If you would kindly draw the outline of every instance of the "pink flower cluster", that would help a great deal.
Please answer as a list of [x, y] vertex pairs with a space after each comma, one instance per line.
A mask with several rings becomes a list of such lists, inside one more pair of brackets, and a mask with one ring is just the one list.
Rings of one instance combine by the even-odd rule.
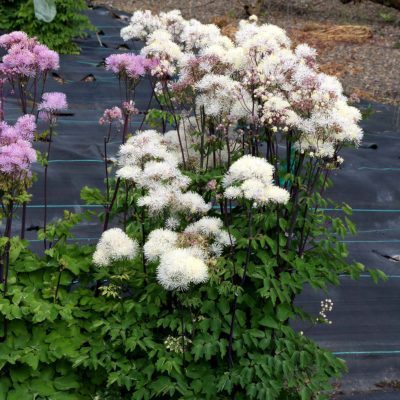
[[66, 96], [64, 93], [60, 92], [48, 92], [43, 94], [42, 98], [42, 102], [39, 104], [38, 108], [40, 111], [55, 112], [61, 111], [67, 109], [68, 107]]
[[14, 126], [11, 126], [4, 122], [0, 122], [0, 173], [16, 179], [23, 179], [29, 172], [30, 165], [36, 161], [36, 153], [32, 146], [32, 142], [36, 125], [34, 116], [27, 114], [18, 119]]
[[16, 31], [11, 33], [0, 36], [0, 47], [5, 48], [8, 52], [4, 56], [0, 65], [0, 72], [12, 78], [16, 76], [33, 77], [41, 74], [45, 74], [51, 70], [59, 69], [59, 54], [51, 50], [46, 46], [41, 44], [34, 38], [29, 38], [26, 33]]
[[113, 54], [107, 57], [105, 61], [106, 65], [106, 70], [109, 70], [116, 74], [121, 76], [125, 76], [131, 79], [137, 79], [142, 76], [152, 68], [157, 61], [147, 59], [143, 56], [130, 53], [123, 54]]
[[136, 108], [135, 104], [136, 103], [131, 100], [132, 101], [126, 101], [122, 103], [123, 110], [126, 115], [138, 115], [139, 113], [139, 109]]
[[99, 124], [102, 125], [109, 123], [111, 124], [114, 121], [121, 121], [122, 119], [122, 112], [120, 108], [116, 106], [113, 107], [105, 110], [102, 117], [99, 120]]
[[51, 121], [55, 119], [55, 114], [63, 110], [66, 110], [68, 107], [66, 96], [63, 92], [48, 92], [43, 94], [42, 98], [42, 102], [38, 106], [39, 114], [39, 118], [46, 121]]

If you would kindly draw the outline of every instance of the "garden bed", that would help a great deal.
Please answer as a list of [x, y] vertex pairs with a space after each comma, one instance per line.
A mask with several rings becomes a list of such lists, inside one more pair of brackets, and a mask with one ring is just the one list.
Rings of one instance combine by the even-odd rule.
[[[309, 334], [319, 343], [346, 359], [350, 367], [350, 374], [343, 377], [343, 382], [337, 391], [370, 390], [379, 382], [396, 378], [399, 370], [396, 334], [399, 328], [398, 320], [392, 317], [398, 313], [397, 303], [392, 301], [398, 297], [397, 264], [389, 258], [398, 250], [398, 229], [400, 218], [397, 202], [400, 194], [398, 186], [392, 184], [398, 175], [398, 152], [393, 142], [399, 140], [398, 125], [398, 116], [394, 107], [376, 104], [371, 104], [375, 111], [370, 119], [363, 123], [366, 133], [363, 146], [357, 151], [345, 151], [346, 164], [334, 175], [335, 188], [330, 195], [338, 201], [347, 201], [354, 209], [353, 217], [360, 231], [357, 237], [346, 238], [350, 249], [350, 257], [362, 262], [368, 267], [378, 267], [394, 277], [383, 287], [373, 285], [371, 279], [365, 276], [361, 282], [354, 283], [346, 278], [342, 278], [342, 288], [331, 290], [330, 295], [335, 302], [334, 325], [314, 328]], [[70, 116], [60, 116], [52, 153], [49, 181], [49, 222], [66, 208], [75, 211], [86, 209], [100, 210], [102, 205], [86, 206], [80, 198], [80, 189], [85, 185], [101, 187], [104, 176], [102, 167], [104, 154], [103, 147], [104, 127], [99, 127], [98, 120], [104, 109], [119, 103], [118, 81], [103, 69], [104, 58], [111, 54], [126, 51], [119, 36], [119, 30], [125, 20], [113, 18], [106, 9], [99, 8], [89, 13], [93, 23], [104, 33], [80, 42], [83, 53], [79, 56], [62, 56], [59, 74], [50, 80], [48, 91], [62, 91], [67, 94]], [[41, 226], [43, 205], [43, 169], [38, 166], [34, 168], [39, 177], [32, 190], [33, 201], [28, 209], [27, 239], [32, 240], [33, 246], [42, 247], [42, 242], [37, 242], [35, 229]], [[76, 232], [80, 243], [96, 243], [101, 233], [101, 225], [93, 221], [80, 226]], [[298, 300], [309, 312], [317, 313], [322, 294], [310, 290]], [[150, 87], [145, 81], [137, 90], [136, 104], [139, 109], [146, 109], [150, 95]], [[7, 119], [14, 120], [17, 116], [17, 104], [8, 103], [6, 109]], [[115, 156], [118, 145], [111, 145], [109, 157]], [[369, 104], [361, 103], [362, 108], [366, 109]], [[380, 326], [386, 326], [384, 333]]]

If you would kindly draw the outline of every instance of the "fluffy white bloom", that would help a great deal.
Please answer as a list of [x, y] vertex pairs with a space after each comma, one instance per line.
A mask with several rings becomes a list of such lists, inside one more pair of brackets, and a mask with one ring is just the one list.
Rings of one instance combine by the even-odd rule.
[[142, 172], [138, 167], [128, 165], [121, 168], [116, 171], [116, 176], [122, 179], [130, 180], [135, 182], [139, 180]]
[[[121, 31], [124, 39], [134, 36], [147, 40], [142, 53], [149, 57], [156, 57], [159, 61], [151, 72], [154, 76], [168, 79], [173, 75], [177, 75], [178, 81], [170, 87], [179, 94], [187, 88], [192, 89], [197, 110], [202, 106], [207, 116], [217, 121], [228, 121], [231, 125], [238, 121], [264, 126], [275, 132], [294, 131], [299, 139], [294, 147], [315, 157], [334, 158], [341, 143], [349, 142], [357, 145], [362, 138], [362, 130], [358, 127], [359, 118], [358, 111], [348, 106], [342, 87], [338, 79], [319, 72], [316, 62], [316, 50], [305, 44], [300, 44], [292, 51], [290, 40], [285, 31], [275, 25], [267, 24], [258, 25], [256, 16], [240, 22], [234, 41], [223, 35], [217, 26], [203, 24], [195, 19], [185, 20], [178, 10], [154, 16], [150, 11], [139, 11], [134, 14], [130, 25]], [[186, 132], [179, 128], [186, 164], [198, 168], [200, 156], [197, 149], [199, 136], [191, 134], [200, 130], [198, 126]], [[176, 130], [166, 134], [165, 144], [179, 162], [183, 162]], [[120, 177], [134, 176], [133, 171], [119, 171]], [[235, 189], [226, 187], [226, 195], [235, 198]], [[226, 154], [223, 148], [218, 156], [220, 165]], [[253, 98], [258, 106], [253, 108]]]
[[197, 52], [204, 47], [213, 43], [220, 38], [221, 34], [219, 28], [211, 23], [206, 25], [192, 18], [185, 26], [182, 33], [180, 37], [181, 42], [187, 51]]
[[284, 189], [274, 186], [272, 179], [274, 169], [265, 159], [248, 155], [246, 155], [241, 158], [231, 165], [228, 172], [224, 175], [223, 183], [226, 189], [224, 194], [226, 198], [233, 199], [237, 199], [244, 198], [256, 202], [257, 204], [276, 203], [285, 204], [289, 199], [289, 193]]
[[241, 182], [245, 180], [254, 178], [266, 183], [267, 184], [271, 184], [274, 170], [273, 166], [267, 162], [264, 158], [256, 157], [249, 155], [245, 155], [230, 165], [229, 171], [225, 175], [223, 181], [225, 187], [229, 186], [236, 182]]
[[186, 248], [187, 249], [175, 249], [163, 254], [160, 258], [160, 263], [157, 269], [157, 278], [160, 284], [167, 290], [187, 290], [191, 284], [197, 284], [205, 282], [208, 280], [208, 268], [204, 261], [200, 258], [196, 257], [190, 249]]
[[316, 49], [311, 47], [307, 44], [300, 44], [296, 47], [295, 51], [295, 55], [299, 58], [305, 59], [308, 60], [315, 60], [317, 53]]
[[198, 213], [202, 214], [207, 212], [211, 209], [211, 205], [205, 202], [202, 196], [194, 192], [190, 191], [180, 195], [179, 203], [176, 208], [180, 211], [188, 211], [191, 213]]
[[235, 39], [237, 44], [241, 45], [247, 40], [257, 34], [259, 28], [255, 21], [243, 20], [242, 19], [239, 23], [239, 27], [235, 35]]
[[168, 12], [161, 12], [159, 17], [163, 27], [165, 29], [170, 33], [175, 40], [179, 40], [179, 37], [187, 23], [187, 22], [182, 16], [180, 10], [172, 10]]
[[288, 191], [284, 189], [274, 185], [267, 187], [267, 196], [266, 196], [269, 202], [280, 204], [285, 204], [289, 201], [290, 195]]
[[227, 50], [226, 49], [225, 56], [225, 61], [229, 64], [231, 64], [234, 68], [234, 70], [243, 70], [246, 64], [245, 50], [241, 47], [234, 47]]
[[185, 232], [190, 233], [198, 233], [202, 234], [206, 236], [215, 236], [219, 234], [223, 226], [222, 220], [218, 218], [214, 217], [204, 217], [196, 222], [189, 225], [185, 230]]
[[119, 154], [118, 163], [121, 168], [117, 170], [116, 175], [121, 178], [133, 181], [140, 187], [151, 187], [156, 184], [165, 183], [174, 184], [178, 187], [186, 187], [189, 182], [187, 178], [177, 169], [178, 161], [175, 155], [170, 152], [165, 145], [162, 144], [163, 137], [158, 132], [151, 130], [141, 132], [130, 138], [125, 144], [120, 147]]
[[146, 46], [141, 49], [141, 54], [145, 56], [153, 56], [166, 59], [177, 62], [181, 59], [183, 55], [181, 49], [177, 44], [172, 41], [172, 37], [170, 33], [163, 29], [158, 29], [151, 34], [147, 39]]
[[120, 34], [123, 40], [126, 41], [136, 38], [138, 38], [143, 35], [147, 35], [143, 32], [143, 30], [131, 25], [127, 25], [129, 26], [126, 26], [121, 29]]
[[280, 94], [274, 94], [270, 93], [267, 97], [267, 99], [263, 105], [263, 112], [262, 121], [268, 121], [269, 125], [280, 125], [284, 124], [286, 125], [288, 121], [291, 122], [291, 115], [290, 111], [291, 107], [290, 103]]
[[199, 107], [203, 106], [205, 110], [206, 114], [213, 116], [228, 115], [236, 119], [244, 118], [249, 115], [252, 105], [250, 96], [239, 83], [224, 75], [218, 75], [210, 73], [204, 76], [194, 87], [201, 93], [197, 98], [196, 105]]
[[137, 134], [129, 138], [125, 144], [120, 147], [118, 163], [122, 166], [139, 166], [144, 164], [145, 160], [154, 159], [166, 161], [172, 164], [176, 161], [174, 156], [169, 153], [166, 147], [161, 145], [162, 139], [163, 139], [162, 135], [153, 130], [148, 130], [146, 131], [138, 132]]
[[327, 95], [330, 96], [337, 98], [342, 96], [343, 90], [342, 84], [339, 81], [336, 77], [327, 75], [322, 73], [317, 74], [318, 86], [318, 92], [325, 96]]
[[143, 10], [139, 10], [134, 12], [131, 18], [129, 25], [121, 29], [121, 34], [122, 38], [126, 41], [134, 38], [143, 40], [147, 38], [148, 35], [152, 33], [156, 30], [162, 27], [162, 23], [158, 16], [153, 15], [149, 10], [141, 11]]
[[240, 198], [242, 194], [241, 188], [233, 186], [229, 186], [225, 189], [224, 194], [224, 196], [228, 199], [233, 199]]
[[197, 221], [187, 226], [183, 233], [185, 235], [199, 235], [203, 236], [209, 240], [209, 246], [207, 252], [217, 256], [221, 255], [224, 248], [234, 243], [234, 238], [230, 237], [229, 233], [223, 230], [223, 225], [222, 221], [218, 218], [214, 217], [204, 217]]
[[298, 63], [295, 67], [292, 77], [292, 81], [293, 81], [295, 85], [301, 86], [303, 88], [312, 88], [316, 86], [318, 81], [318, 75], [316, 71], [303, 63]]
[[158, 259], [161, 255], [174, 249], [177, 247], [178, 235], [177, 233], [170, 230], [164, 229], [157, 229], [152, 231], [149, 235], [147, 240], [144, 246], [144, 253], [146, 257], [149, 261], [154, 261]]
[[93, 255], [93, 263], [102, 267], [110, 265], [112, 262], [125, 259], [130, 260], [136, 257], [139, 249], [139, 246], [136, 240], [132, 240], [128, 235], [119, 228], [114, 228], [104, 231], [96, 247], [96, 250]]
[[149, 188], [161, 184], [169, 184], [173, 186], [181, 189], [185, 189], [190, 183], [190, 179], [182, 174], [176, 165], [163, 161], [148, 161], [145, 165], [140, 177], [140, 186]]
[[[236, 36], [240, 40], [239, 44], [249, 52], [251, 52], [258, 57], [266, 53], [277, 51], [282, 48], [289, 48], [291, 43], [285, 31], [277, 26], [269, 24], [265, 24], [260, 26], [256, 26], [257, 30], [250, 26], [254, 24], [243, 25], [239, 27], [239, 31]], [[244, 36], [240, 30], [242, 28], [247, 32], [247, 36]]]
[[141, 207], [147, 207], [150, 214], [160, 214], [164, 210], [168, 208], [174, 208], [178, 198], [181, 196], [181, 192], [169, 186], [158, 185], [149, 189], [147, 195], [143, 196], [138, 199], [138, 205]]
[[179, 226], [180, 222], [178, 218], [173, 216], [171, 216], [166, 220], [165, 225], [168, 229], [173, 230], [174, 230]]

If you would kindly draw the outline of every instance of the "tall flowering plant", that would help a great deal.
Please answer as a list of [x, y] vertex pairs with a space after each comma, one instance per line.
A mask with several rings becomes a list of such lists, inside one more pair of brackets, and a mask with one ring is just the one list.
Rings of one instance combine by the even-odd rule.
[[[29, 198], [26, 189], [31, 180], [31, 164], [36, 161], [36, 153], [32, 146], [33, 135], [36, 128], [35, 117], [28, 114], [19, 118], [14, 126], [8, 124], [4, 121], [0, 122], [0, 199], [2, 210], [0, 214], [1, 220], [5, 220], [5, 223], [0, 241], [0, 278], [2, 286], [2, 296], [7, 296], [9, 271], [10, 265], [10, 256], [13, 218], [17, 207], [25, 203]], [[3, 331], [3, 335], [7, 336], [7, 324], [4, 320]]]
[[[116, 228], [105, 230], [92, 259], [104, 283], [97, 288], [113, 304], [131, 308], [130, 326], [125, 329], [126, 343], [111, 340], [114, 351], [124, 352], [127, 359], [135, 365], [132, 375], [121, 378], [123, 367], [109, 384], [109, 393], [119, 396], [127, 391], [137, 398], [167, 395], [171, 398], [243, 398], [300, 399], [325, 398], [332, 378], [337, 377], [344, 367], [343, 362], [291, 327], [291, 321], [305, 320], [312, 324], [331, 323], [326, 315], [332, 308], [331, 300], [322, 301], [322, 311], [316, 316], [307, 313], [295, 304], [305, 285], [324, 290], [331, 284], [338, 285], [341, 273], [356, 278], [363, 269], [361, 264], [347, 262], [347, 249], [339, 238], [356, 229], [348, 218], [332, 218], [323, 211], [329, 201], [324, 198], [324, 192], [331, 184], [329, 174], [344, 162], [339, 153], [345, 146], [356, 146], [361, 142], [360, 112], [349, 104], [338, 79], [319, 72], [315, 50], [304, 44], [293, 47], [286, 33], [276, 25], [258, 24], [256, 16], [240, 23], [234, 39], [224, 36], [216, 26], [185, 19], [176, 11], [154, 15], [149, 11], [136, 11], [121, 33], [124, 40], [139, 39], [145, 42], [139, 56], [150, 81], [157, 110], [146, 110], [147, 122], [161, 128], [160, 134], [153, 130], [134, 132], [120, 147], [116, 176], [119, 182], [125, 182], [125, 190], [115, 187], [115, 204], [130, 204], [124, 211], [123, 231]], [[122, 56], [106, 64], [126, 84], [129, 79], [128, 64]], [[116, 217], [121, 209], [112, 205], [107, 216]], [[347, 214], [352, 212], [348, 205], [333, 205]], [[150, 358], [155, 366], [147, 366]]]
[[[0, 47], [4, 49], [6, 53], [2, 58], [0, 65], [0, 121], [4, 120], [4, 104], [6, 100], [6, 93], [10, 92], [17, 97], [21, 109], [21, 113], [26, 116], [26, 121], [30, 120], [32, 123], [36, 123], [39, 115], [40, 108], [38, 105], [39, 99], [43, 96], [48, 76], [50, 72], [59, 68], [59, 56], [56, 52], [51, 50], [46, 46], [38, 42], [36, 38], [30, 38], [25, 32], [19, 31], [13, 32], [0, 36]], [[22, 207], [21, 230], [20, 236], [23, 239], [25, 235], [26, 211], [27, 202], [23, 202]], [[25, 191], [30, 186], [30, 182], [25, 179]], [[31, 114], [35, 115], [32, 122]], [[51, 137], [47, 138], [51, 143]], [[33, 131], [31, 140], [33, 139]], [[45, 173], [47, 176], [47, 169]]]
[[[344, 146], [357, 146], [362, 138], [359, 110], [349, 105], [337, 79], [318, 72], [315, 50], [304, 44], [294, 48], [283, 30], [270, 24], [258, 24], [256, 17], [241, 22], [234, 40], [224, 36], [216, 26], [183, 19], [179, 11], [154, 15], [149, 11], [137, 11], [120, 34], [126, 40], [137, 38], [145, 42], [140, 54], [112, 55], [106, 59], [106, 69], [118, 76], [121, 103], [105, 111], [99, 122], [105, 128], [104, 143], [105, 190], [83, 188], [82, 197], [89, 203], [103, 204], [101, 236], [95, 247], [68, 243], [72, 228], [81, 218], [66, 211], [62, 220], [48, 226], [39, 236], [45, 239], [46, 253], [40, 258], [19, 244], [13, 253], [9, 294], [0, 299], [0, 311], [10, 335], [0, 336], [5, 350], [0, 352], [0, 387], [12, 397], [131, 399], [169, 398], [174, 399], [327, 399], [332, 381], [344, 368], [344, 363], [292, 326], [299, 319], [308, 324], [330, 323], [331, 299], [322, 300], [319, 315], [308, 313], [295, 302], [306, 285], [326, 291], [342, 274], [357, 278], [364, 266], [349, 262], [341, 237], [355, 229], [349, 218], [332, 218], [323, 211], [329, 205], [350, 214], [350, 206], [336, 205], [325, 198], [325, 189], [332, 185], [329, 175], [344, 162], [339, 153]], [[39, 106], [40, 115], [54, 128], [59, 110], [66, 107], [65, 96], [47, 92]], [[137, 85], [149, 82], [156, 109], [139, 110], [134, 103]], [[34, 117], [25, 117], [13, 127], [0, 125], [4, 139], [33, 126]], [[25, 163], [2, 161], [12, 183], [14, 171], [26, 170], [33, 159], [27, 158]], [[108, 158], [110, 139], [116, 129], [120, 137], [120, 148], [115, 159]], [[141, 118], [140, 129], [132, 129], [133, 118]], [[44, 162], [45, 167], [50, 153], [50, 143]], [[374, 280], [383, 274], [371, 271]]]
[[35, 38], [31, 38], [24, 32], [16, 31], [9, 34], [2, 35], [0, 38], [0, 46], [8, 52], [4, 55], [0, 67], [0, 72], [7, 77], [13, 88], [18, 95], [22, 111], [25, 115], [29, 110], [32, 114], [38, 101], [44, 91], [45, 84], [50, 71], [59, 69], [59, 58], [58, 54], [39, 42]]

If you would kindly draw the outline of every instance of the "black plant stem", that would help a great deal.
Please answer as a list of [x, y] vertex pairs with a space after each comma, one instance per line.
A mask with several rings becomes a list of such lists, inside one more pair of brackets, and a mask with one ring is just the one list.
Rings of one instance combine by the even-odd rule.
[[118, 178], [116, 182], [116, 185], [114, 191], [113, 196], [111, 200], [111, 203], [106, 206], [104, 223], [103, 226], [103, 232], [107, 230], [108, 228], [110, 213], [115, 202], [119, 188], [120, 182], [120, 178]]
[[[19, 91], [21, 106], [21, 110], [23, 114], [27, 114], [27, 104], [26, 93], [23, 89], [23, 85], [20, 80], [19, 83]], [[22, 205], [21, 227], [20, 238], [24, 240], [25, 234], [26, 219], [27, 209], [27, 203], [25, 200]]]
[[[41, 88], [40, 93], [40, 98], [42, 98], [45, 88], [45, 86], [47, 78], [47, 74], [48, 73], [44, 74]], [[36, 110], [36, 121], [37, 121], [39, 113], [39, 110]]]
[[129, 190], [129, 186], [127, 181], [125, 181], [125, 194], [124, 205], [123, 224], [124, 228], [124, 232], [126, 232], [127, 226], [128, 208], [128, 200]]
[[36, 106], [37, 96], [37, 78], [35, 75], [33, 85], [33, 100], [31, 109], [31, 113], [32, 115]]
[[293, 232], [296, 224], [297, 215], [298, 211], [298, 204], [300, 188], [297, 179], [301, 170], [304, 159], [304, 154], [301, 154], [299, 160], [298, 165], [296, 169], [291, 190], [291, 196], [293, 199], [293, 206], [292, 213], [290, 217], [289, 227], [288, 232], [288, 237], [286, 245], [286, 251], [289, 250], [292, 239]]
[[206, 117], [205, 116], [204, 106], [201, 106], [200, 109], [201, 130], [201, 135], [200, 154], [200, 166], [201, 170], [203, 170], [204, 162], [204, 158], [205, 152], [204, 148], [205, 130]]
[[23, 114], [27, 114], [27, 103], [26, 94], [23, 88], [23, 84], [20, 80], [19, 83], [19, 93], [20, 97], [21, 109]]
[[51, 121], [50, 123], [49, 129], [48, 146], [46, 156], [45, 164], [44, 179], [44, 250], [46, 250], [47, 246], [46, 229], [47, 231], [47, 207], [48, 203], [47, 199], [48, 189], [48, 165], [50, 157], [51, 146], [52, 142], [53, 130], [53, 125]]
[[[109, 201], [109, 188], [107, 188], [107, 204], [105, 212], [105, 217], [103, 227], [103, 232], [107, 230], [108, 228], [110, 213], [115, 202], [119, 188], [120, 184], [120, 178], [118, 178], [116, 182], [116, 184], [111, 202], [110, 204]], [[129, 122], [129, 112], [126, 111], [125, 113], [123, 131], [122, 140], [122, 144], [124, 144], [125, 143], [128, 130]], [[108, 172], [106, 172], [106, 176], [108, 177]], [[106, 160], [106, 162], [107, 163], [107, 158], [105, 154]], [[108, 179], [107, 180], [107, 187], [108, 185]], [[106, 169], [107, 168], [107, 164], [106, 165]], [[106, 148], [106, 143], [105, 146]]]
[[[307, 206], [304, 215], [304, 221], [301, 232], [301, 236], [300, 241], [298, 254], [301, 256], [304, 254], [305, 249], [310, 233], [311, 229], [309, 228], [305, 234], [305, 223], [307, 215], [307, 213], [309, 209]], [[325, 190], [325, 186], [328, 178], [329, 172], [329, 170], [326, 170], [324, 176], [323, 184], [322, 185], [320, 191], [320, 195], [322, 195]], [[314, 210], [314, 214], [317, 210], [319, 205], [315, 203]]]
[[107, 146], [109, 142], [111, 135], [112, 122], [109, 123], [108, 133], [106, 137], [104, 137], [104, 160], [106, 183], [106, 188], [107, 202], [109, 202], [109, 193], [110, 189], [109, 184], [108, 163], [108, 157]]
[[107, 145], [107, 139], [105, 136], [104, 141], [104, 165], [105, 169], [106, 185], [106, 197], [108, 203], [109, 201], [109, 190], [110, 192], [109, 183], [108, 168], [108, 164]]
[[179, 123], [176, 117], [176, 112], [172, 102], [170, 93], [167, 84], [164, 84], [163, 87], [165, 87], [165, 91], [168, 96], [169, 101], [171, 109], [171, 113], [173, 117], [177, 132], [181, 151], [183, 168], [185, 169], [186, 167], [185, 157], [183, 145], [179, 129]]
[[128, 134], [129, 118], [129, 114], [130, 113], [126, 112], [124, 120], [123, 134], [122, 139], [122, 144], [124, 144], [126, 140], [127, 132]]
[[[234, 327], [235, 319], [237, 308], [238, 295], [239, 294], [235, 293], [235, 297], [232, 308], [232, 314], [230, 326], [230, 330], [228, 342], [228, 360], [229, 368], [232, 368], [234, 363], [233, 360], [233, 345]], [[250, 206], [248, 213], [248, 243], [246, 255], [245, 265], [241, 281], [239, 286], [243, 286], [245, 282], [248, 268], [250, 260], [251, 252], [252, 228], [252, 224], [253, 206]]]

